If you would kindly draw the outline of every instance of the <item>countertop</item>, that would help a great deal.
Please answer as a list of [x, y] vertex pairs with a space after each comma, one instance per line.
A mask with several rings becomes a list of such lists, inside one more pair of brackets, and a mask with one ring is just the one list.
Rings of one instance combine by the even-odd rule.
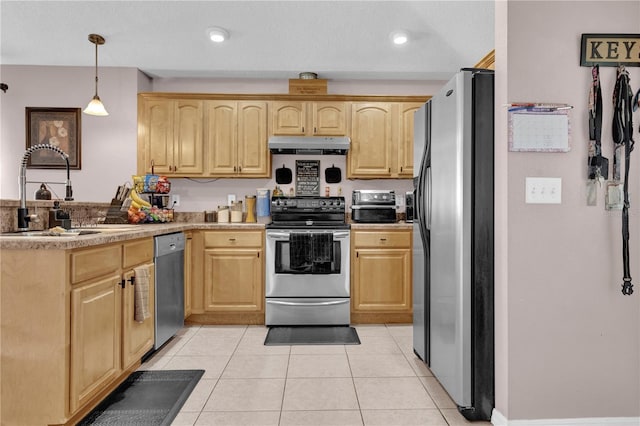
[[[19, 236], [8, 234], [0, 235], [0, 249], [8, 249], [19, 250], [23, 249], [42, 250], [62, 250], [80, 248], [100, 245], [183, 231], [196, 230], [240, 230], [265, 229], [265, 223], [209, 223], [173, 222], [160, 224], [126, 225], [99, 225], [95, 227], [90, 226], [82, 229], [102, 231], [98, 233], [85, 235], [55, 237], [51, 236]], [[412, 223], [402, 222], [379, 224], [371, 223], [350, 223], [352, 229], [412, 229]]]

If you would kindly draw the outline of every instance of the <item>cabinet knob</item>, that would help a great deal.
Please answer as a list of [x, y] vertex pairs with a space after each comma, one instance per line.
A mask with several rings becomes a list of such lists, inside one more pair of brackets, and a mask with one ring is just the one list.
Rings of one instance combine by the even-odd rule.
[[302, 133], [305, 133], [305, 128], [303, 125], [301, 131], [302, 129]]
[[242, 172], [242, 167], [240, 166], [238, 166], [238, 171], [241, 172]]

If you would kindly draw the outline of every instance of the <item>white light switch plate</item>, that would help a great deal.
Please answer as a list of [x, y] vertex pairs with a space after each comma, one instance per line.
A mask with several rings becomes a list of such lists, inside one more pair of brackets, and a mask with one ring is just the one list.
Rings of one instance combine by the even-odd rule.
[[562, 178], [556, 178], [526, 177], [526, 189], [525, 202], [528, 204], [561, 204], [562, 192]]

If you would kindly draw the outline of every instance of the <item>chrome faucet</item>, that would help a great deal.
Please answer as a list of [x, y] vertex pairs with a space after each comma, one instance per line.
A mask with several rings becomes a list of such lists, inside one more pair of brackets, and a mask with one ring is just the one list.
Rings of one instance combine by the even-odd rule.
[[35, 145], [26, 150], [23, 156], [20, 169], [19, 179], [20, 201], [20, 206], [17, 211], [18, 221], [18, 231], [27, 231], [29, 226], [29, 222], [34, 219], [28, 214], [28, 210], [26, 206], [26, 170], [27, 162], [32, 153], [38, 150], [51, 150], [61, 155], [66, 163], [66, 172], [67, 176], [66, 183], [66, 190], [65, 201], [73, 201], [70, 175], [69, 158], [67, 154], [58, 148], [54, 146], [46, 144], [38, 144], [40, 145]]

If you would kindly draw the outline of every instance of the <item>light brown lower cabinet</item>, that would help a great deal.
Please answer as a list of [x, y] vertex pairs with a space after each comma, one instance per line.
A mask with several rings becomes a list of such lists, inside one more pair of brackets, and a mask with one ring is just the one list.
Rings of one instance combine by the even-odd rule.
[[[194, 255], [194, 282], [199, 281], [195, 276], [201, 276], [202, 287], [194, 286], [192, 295], [193, 299], [192, 315], [186, 321], [191, 323], [214, 324], [264, 324], [264, 230], [233, 230], [223, 230], [201, 231], [198, 237], [194, 236], [194, 251], [198, 251], [198, 244], [202, 254], [200, 259]], [[200, 269], [197, 274], [195, 269]]]
[[351, 319], [352, 323], [412, 323], [412, 234], [410, 230], [382, 230], [378, 229], [364, 230], [352, 230], [351, 237]]
[[[75, 424], [137, 368], [143, 355], [152, 348], [154, 336], [153, 238], [146, 238], [82, 249], [64, 250], [2, 250], [1, 273], [3, 283], [19, 283], [2, 286], [2, 395], [0, 424]], [[146, 265], [151, 272], [148, 305], [150, 317], [141, 323], [134, 320], [134, 267]]]

